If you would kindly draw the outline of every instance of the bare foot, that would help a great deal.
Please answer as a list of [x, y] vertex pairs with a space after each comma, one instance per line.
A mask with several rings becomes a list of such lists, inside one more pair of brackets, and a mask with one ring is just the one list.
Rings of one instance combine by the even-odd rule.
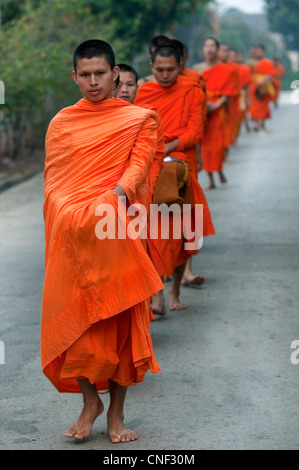
[[207, 190], [216, 189], [216, 185], [211, 183], [210, 183], [203, 189]]
[[91, 402], [85, 403], [81, 414], [79, 418], [75, 424], [65, 432], [66, 437], [74, 438], [78, 440], [82, 440], [87, 438], [90, 434], [94, 423], [97, 417], [103, 412], [104, 408], [103, 404], [99, 397]]
[[227, 180], [223, 173], [221, 172], [219, 172], [220, 183], [221, 182], [223, 184], [227, 182]]
[[107, 427], [109, 436], [112, 443], [130, 442], [138, 439], [138, 436], [136, 432], [129, 429], [124, 426], [123, 422], [123, 418], [119, 417], [115, 418], [107, 413]]
[[169, 292], [169, 310], [174, 311], [178, 311], [187, 309], [187, 305], [181, 303], [179, 300], [178, 296]]
[[163, 316], [167, 314], [163, 293], [162, 291], [159, 291], [156, 296], [153, 297], [152, 305], [151, 308], [153, 313], [159, 315]]
[[202, 276], [198, 274], [196, 275], [190, 274], [192, 275], [184, 275], [181, 282], [181, 285], [187, 286], [192, 285], [200, 285], [204, 283], [205, 282], [205, 278]]

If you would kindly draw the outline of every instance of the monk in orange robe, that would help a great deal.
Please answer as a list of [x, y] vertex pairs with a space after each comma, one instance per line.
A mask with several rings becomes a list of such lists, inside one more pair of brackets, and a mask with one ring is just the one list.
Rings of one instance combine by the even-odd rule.
[[279, 59], [275, 58], [273, 62], [274, 68], [274, 72], [273, 83], [275, 91], [275, 96], [274, 94], [273, 101], [276, 108], [278, 105], [278, 100], [280, 93], [281, 89], [281, 85], [282, 79], [285, 75], [285, 70], [282, 64], [281, 65]]
[[149, 327], [151, 321], [150, 298], [164, 286], [146, 252], [146, 241], [137, 235], [126, 209], [139, 203], [146, 207], [148, 194], [148, 172], [156, 152], [157, 130], [157, 115], [152, 111], [133, 106], [123, 101], [112, 98], [112, 90], [119, 71], [115, 64], [114, 53], [109, 44], [99, 40], [90, 40], [81, 44], [75, 51], [73, 77], [83, 96], [79, 102], [60, 111], [51, 121], [46, 136], [45, 184], [44, 188], [45, 248], [45, 274], [42, 307], [41, 330], [41, 356], [43, 372], [59, 392], [82, 393], [84, 405], [79, 419], [65, 432], [68, 437], [80, 440], [89, 437], [95, 420], [103, 411], [104, 406], [97, 392], [109, 387], [110, 405], [107, 415], [107, 428], [111, 443], [134, 441], [139, 436], [124, 425], [123, 409], [127, 387], [142, 382], [147, 369], [156, 374], [160, 369], [154, 357]]
[[[139, 88], [135, 101], [136, 105], [150, 104], [156, 108], [161, 116], [164, 132], [166, 155], [182, 160], [188, 164], [190, 169], [189, 180], [194, 203], [203, 205], [203, 236], [214, 234], [214, 229], [209, 209], [203, 192], [197, 181], [196, 144], [201, 141], [204, 129], [204, 118], [201, 113], [202, 107], [201, 101], [205, 99], [204, 93], [194, 81], [186, 80], [180, 75], [181, 67], [180, 55], [176, 49], [171, 47], [165, 47], [156, 49], [152, 56], [152, 70], [157, 82], [148, 82]], [[160, 251], [169, 268], [165, 275], [173, 275], [172, 286], [169, 293], [169, 310], [179, 310], [186, 309], [186, 305], [181, 303], [179, 297], [181, 283], [187, 259], [198, 251], [186, 250], [182, 239], [171, 238], [167, 240], [158, 240], [161, 247]]]
[[250, 63], [252, 74], [252, 82], [250, 88], [251, 105], [250, 110], [251, 119], [256, 122], [254, 129], [256, 131], [265, 131], [266, 129], [265, 124], [266, 120], [271, 119], [271, 113], [270, 104], [274, 97], [275, 91], [273, 81], [275, 74], [273, 62], [265, 57], [265, 47], [262, 45], [257, 45], [252, 51], [253, 56]]
[[[150, 67], [151, 65], [152, 55], [155, 50], [160, 47], [168, 46], [172, 46], [172, 40], [168, 37], [164, 35], [159, 35], [161, 36], [156, 36], [150, 41], [149, 48], [149, 57], [148, 55]], [[137, 83], [139, 87], [145, 83], [149, 81], [155, 82], [156, 80], [153, 74], [149, 75], [141, 78], [139, 78]]]
[[216, 38], [210, 37], [204, 41], [203, 52], [206, 61], [192, 66], [197, 70], [203, 74], [207, 85], [207, 104], [208, 114], [207, 121], [201, 146], [201, 151], [203, 162], [203, 168], [209, 176], [209, 183], [205, 189], [211, 189], [216, 187], [213, 174], [215, 172], [219, 173], [220, 183], [226, 183], [226, 178], [223, 172], [223, 165], [225, 154], [225, 136], [227, 112], [227, 104], [229, 99], [235, 92], [232, 77], [232, 69], [219, 61], [218, 55], [219, 43]]
[[[186, 66], [188, 59], [188, 51], [187, 46], [177, 39], [171, 39], [164, 36], [158, 36], [153, 39], [150, 44], [150, 64], [152, 67], [152, 58], [151, 54], [160, 47], [174, 47], [180, 53], [180, 81], [189, 81], [196, 82], [204, 92], [206, 98], [206, 84], [203, 75], [192, 69], [188, 69]], [[203, 276], [199, 274], [194, 274], [192, 270], [192, 257], [189, 257], [186, 262], [185, 267], [185, 271], [182, 280], [182, 285], [188, 286], [193, 284], [197, 285], [201, 285], [205, 280]], [[201, 108], [200, 112], [201, 120], [201, 126], [205, 125], [207, 117], [206, 99], [203, 99], [201, 94], [200, 103]], [[201, 157], [200, 142], [196, 146], [196, 164], [197, 162], [196, 174], [203, 169], [203, 162]], [[138, 81], [138, 86], [140, 86], [146, 82], [156, 82], [155, 74], [150, 74], [152, 75]], [[162, 311], [165, 315], [165, 308], [163, 304], [161, 308], [156, 307], [156, 312]], [[164, 279], [169, 278], [166, 275]]]
[[227, 45], [222, 43], [219, 47], [218, 56], [221, 62], [226, 65], [232, 69], [232, 75], [231, 75], [233, 94], [230, 95], [227, 105], [226, 121], [225, 138], [225, 156], [226, 160], [231, 146], [235, 141], [235, 134], [239, 117], [240, 102], [241, 88], [241, 81], [240, 76], [239, 65], [234, 61], [232, 56], [234, 51], [229, 49]]
[[[164, 165], [165, 150], [163, 124], [157, 111], [154, 107], [144, 103], [142, 107], [153, 110], [157, 113], [158, 120], [157, 137], [157, 144], [156, 153], [152, 165], [148, 174], [149, 184], [148, 207], [149, 211], [153, 200], [153, 196], [157, 182]], [[114, 94], [114, 96], [129, 103], [134, 104], [134, 103], [138, 89], [138, 74], [134, 68], [126, 64], [117, 64], [120, 70], [119, 79], [119, 83]], [[155, 240], [152, 240], [149, 236], [148, 241], [148, 253], [161, 277], [166, 272], [167, 268], [160, 253]], [[167, 314], [164, 301], [162, 290], [153, 297], [152, 308], [153, 313], [163, 315]]]
[[236, 112], [237, 120], [236, 118], [235, 127], [233, 133], [233, 143], [236, 143], [238, 137], [241, 129], [242, 123], [245, 122], [248, 131], [249, 129], [247, 121], [247, 114], [249, 107], [250, 100], [249, 97], [249, 87], [251, 83], [251, 70], [248, 65], [243, 63], [243, 56], [240, 52], [230, 48], [229, 53], [228, 62], [238, 64], [238, 70], [240, 81], [240, 87], [241, 89], [238, 101], [238, 106]]

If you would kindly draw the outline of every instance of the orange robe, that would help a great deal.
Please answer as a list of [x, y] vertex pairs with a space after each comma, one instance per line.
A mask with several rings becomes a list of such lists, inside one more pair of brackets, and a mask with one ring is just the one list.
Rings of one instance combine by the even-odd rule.
[[235, 133], [235, 139], [237, 138], [240, 132], [241, 126], [245, 119], [246, 121], [247, 113], [249, 108], [247, 102], [247, 89], [250, 85], [252, 80], [251, 74], [251, 70], [249, 66], [245, 64], [239, 64], [239, 69], [241, 84], [241, 89], [239, 109], [238, 116], [237, 125]]
[[232, 69], [232, 82], [231, 84], [234, 92], [230, 95], [227, 107], [226, 127], [225, 134], [225, 147], [227, 151], [230, 148], [231, 144], [235, 142], [236, 138], [236, 132], [240, 111], [240, 107], [241, 83], [241, 79], [240, 75], [239, 64], [232, 62], [228, 62], [224, 65], [226, 65]]
[[185, 76], [194, 79], [198, 84], [203, 91], [206, 92], [206, 82], [204, 77], [203, 74], [195, 70], [187, 68], [184, 68], [182, 72], [183, 76]]
[[147, 370], [158, 373], [159, 367], [154, 357], [149, 327], [152, 316], [150, 309], [150, 297], [163, 288], [160, 278], [148, 256], [140, 238], [129, 236], [120, 237], [111, 235], [107, 238], [97, 236], [97, 227], [102, 219], [97, 209], [107, 207], [113, 211], [109, 221], [116, 221], [120, 215], [127, 229], [131, 221], [118, 197], [112, 191], [118, 184], [124, 187], [130, 204], [139, 203], [146, 205], [148, 194], [148, 172], [156, 151], [157, 129], [157, 115], [151, 111], [139, 108], [117, 99], [109, 99], [99, 103], [93, 103], [84, 98], [76, 104], [60, 111], [50, 123], [46, 137], [45, 183], [44, 188], [45, 248], [45, 274], [42, 306], [41, 329], [41, 357], [43, 372], [60, 392], [80, 392], [76, 378], [83, 377], [95, 384], [98, 390], [107, 388], [108, 378], [122, 385], [133, 385], [142, 381]]
[[[203, 162], [203, 169], [209, 173], [222, 171], [223, 161], [225, 154], [225, 134], [227, 113], [227, 109], [225, 105], [218, 109], [208, 114], [207, 123], [205, 129], [201, 147], [201, 151]], [[207, 85], [207, 101], [216, 102], [220, 97], [225, 96], [230, 97], [235, 93], [234, 84], [232, 80], [232, 70], [223, 63], [219, 63], [203, 72]]]
[[[161, 172], [164, 166], [165, 149], [164, 138], [164, 131], [162, 121], [158, 113], [157, 109], [150, 105], [144, 104], [142, 107], [146, 109], [149, 109], [155, 112], [157, 116], [158, 125], [157, 126], [157, 143], [155, 155], [150, 169], [148, 175], [149, 188], [148, 193], [148, 212], [150, 209], [150, 205], [152, 202], [154, 191]], [[155, 240], [150, 237], [150, 226], [148, 223], [148, 229], [147, 248], [149, 256], [153, 263], [157, 271], [162, 278], [166, 270], [166, 266], [164, 262], [158, 246]]]
[[[179, 142], [177, 149], [169, 154], [172, 156], [183, 160], [189, 165], [190, 171], [190, 186], [194, 203], [203, 205], [203, 235], [207, 236], [215, 233], [210, 212], [202, 189], [198, 183], [197, 176], [196, 144], [200, 142], [203, 136], [204, 128], [204, 120], [202, 103], [205, 102], [205, 95], [194, 80], [186, 80], [186, 77], [179, 76], [177, 82], [168, 88], [164, 88], [157, 83], [149, 82], [140, 87], [136, 95], [135, 103], [140, 106], [144, 103], [150, 104], [155, 107], [158, 111], [163, 123], [165, 143], [170, 142], [178, 138]], [[160, 251], [168, 267], [168, 271], [163, 274], [170, 276], [175, 268], [185, 263], [188, 258], [197, 251], [192, 252], [184, 249], [184, 239], [177, 240], [172, 238], [169, 240], [157, 240], [160, 247]]]
[[[266, 76], [274, 77], [274, 65], [272, 61], [268, 59], [264, 58], [256, 64], [252, 66], [252, 75], [253, 79], [250, 88], [251, 105], [249, 110], [251, 115], [252, 120], [263, 120], [270, 119], [271, 117], [270, 103], [273, 99], [274, 95], [274, 87], [270, 85], [269, 93], [262, 98], [257, 98], [256, 93], [260, 81]], [[273, 87], [273, 93], [271, 90]]]

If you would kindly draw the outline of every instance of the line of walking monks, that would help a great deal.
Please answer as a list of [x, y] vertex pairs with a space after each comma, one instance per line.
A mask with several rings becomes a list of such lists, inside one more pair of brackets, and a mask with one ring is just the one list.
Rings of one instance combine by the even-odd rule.
[[[215, 234], [211, 217], [204, 194], [197, 180], [198, 171], [205, 170], [210, 181], [204, 190], [215, 188], [214, 174], [218, 172], [220, 183], [226, 183], [223, 167], [228, 155], [230, 147], [236, 143], [243, 123], [250, 130], [248, 122], [249, 117], [255, 122], [254, 131], [265, 131], [265, 121], [271, 117], [270, 102], [277, 103], [284, 71], [278, 60], [274, 61], [265, 58], [265, 49], [261, 44], [251, 48], [249, 61], [245, 64], [241, 53], [222, 44], [212, 37], [206, 39], [203, 48], [204, 61], [193, 65], [192, 69], [185, 67], [189, 58], [187, 47], [176, 39], [171, 39], [166, 36], [159, 36], [152, 39], [149, 49], [149, 59], [152, 69], [152, 75], [139, 79], [134, 69], [126, 64], [120, 64], [120, 82], [115, 91], [114, 96], [139, 106], [152, 106], [161, 119], [161, 139], [165, 143], [164, 154], [183, 160], [189, 165], [191, 188], [194, 202], [204, 205], [203, 222], [203, 235], [207, 236]], [[180, 310], [187, 307], [179, 301], [179, 285], [202, 284], [205, 279], [199, 274], [193, 274], [191, 264], [192, 256], [185, 252], [184, 259], [182, 247], [176, 244], [177, 252], [174, 247], [175, 242], [166, 243], [159, 240], [159, 248], [168, 267], [164, 273], [166, 277], [172, 274], [173, 280], [169, 303], [170, 310]], [[163, 166], [162, 151], [156, 159], [150, 173], [150, 192], [153, 196]], [[162, 315], [166, 310], [163, 296], [161, 292], [154, 299], [152, 306], [154, 313]], [[180, 269], [184, 263], [184, 270]]]
[[[134, 68], [124, 64], [115, 65], [114, 53], [110, 45], [98, 39], [83, 42], [75, 51], [73, 78], [84, 97], [74, 105], [63, 109], [51, 120], [46, 137], [44, 208], [46, 249], [41, 329], [42, 370], [59, 392], [83, 393], [84, 406], [80, 417], [65, 435], [80, 440], [89, 437], [95, 420], [103, 411], [103, 404], [97, 392], [110, 391], [110, 404], [107, 416], [107, 429], [112, 443], [137, 440], [137, 433], [125, 427], [123, 408], [127, 386], [142, 382], [147, 369], [156, 374], [160, 369], [154, 355], [149, 328], [156, 315], [166, 315], [167, 309], [179, 311], [188, 308], [180, 299], [181, 285], [203, 284], [204, 276], [193, 273], [192, 260], [199, 252], [199, 246], [184, 244], [196, 238], [196, 206], [202, 207], [203, 226], [199, 236], [208, 237], [216, 233], [204, 192], [198, 181], [198, 172], [204, 170], [210, 179], [207, 189], [215, 188], [214, 174], [218, 173], [221, 184], [227, 183], [222, 169], [230, 148], [237, 140], [242, 124], [247, 122], [248, 112], [255, 122], [257, 131], [262, 131], [270, 114], [269, 102], [276, 101], [279, 93], [279, 80], [284, 73], [265, 57], [261, 45], [252, 49], [250, 63], [243, 65], [241, 55], [220, 44], [213, 38], [206, 38], [203, 49], [204, 61], [187, 69], [188, 53], [186, 47], [177, 40], [160, 35], [151, 41], [149, 53], [152, 74], [140, 80]], [[108, 237], [101, 239], [95, 235], [96, 222], [101, 207], [111, 207], [116, 217], [128, 207], [141, 204], [149, 208], [152, 203], [173, 201], [187, 205], [192, 231], [186, 232], [183, 210], [169, 215], [169, 237], [161, 237], [163, 213], [158, 224], [158, 237], [151, 239]], [[172, 277], [167, 306], [164, 298], [164, 279]], [[179, 220], [179, 237], [173, 228]], [[125, 198], [125, 205], [119, 204], [120, 198]], [[132, 219], [127, 215], [126, 224]]]

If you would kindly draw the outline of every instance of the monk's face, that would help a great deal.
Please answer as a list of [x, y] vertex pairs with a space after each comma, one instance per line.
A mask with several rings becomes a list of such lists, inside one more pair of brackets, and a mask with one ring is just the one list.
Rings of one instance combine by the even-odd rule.
[[120, 71], [120, 82], [117, 89], [117, 98], [126, 101], [130, 103], [133, 103], [137, 93], [138, 87], [134, 74], [128, 71], [124, 72], [125, 71]]
[[229, 51], [229, 49], [227, 45], [221, 44], [218, 51], [218, 57], [222, 62], [226, 62], [228, 61]]
[[233, 62], [237, 63], [238, 61], [238, 55], [236, 51], [230, 50], [228, 56], [228, 60], [229, 62]]
[[256, 47], [255, 50], [255, 58], [259, 60], [263, 58], [264, 56], [264, 52], [263, 48], [259, 47]]
[[177, 79], [180, 74], [181, 68], [183, 64], [182, 63], [178, 63], [175, 57], [171, 55], [170, 57], [164, 57], [157, 55], [154, 62], [152, 64], [152, 71], [156, 80], [162, 87], [167, 88], [171, 86], [176, 83]]
[[217, 59], [218, 48], [216, 42], [212, 39], [207, 39], [204, 43], [203, 50], [203, 54], [206, 60], [212, 60], [210, 61]]
[[75, 83], [79, 86], [80, 90], [84, 97], [93, 102], [99, 102], [108, 99], [112, 97], [112, 91], [115, 86], [114, 80], [115, 81], [119, 73], [119, 69], [117, 66], [112, 70], [110, 65], [105, 57], [94, 57], [90, 59], [84, 58], [78, 59], [76, 69], [72, 74]]

